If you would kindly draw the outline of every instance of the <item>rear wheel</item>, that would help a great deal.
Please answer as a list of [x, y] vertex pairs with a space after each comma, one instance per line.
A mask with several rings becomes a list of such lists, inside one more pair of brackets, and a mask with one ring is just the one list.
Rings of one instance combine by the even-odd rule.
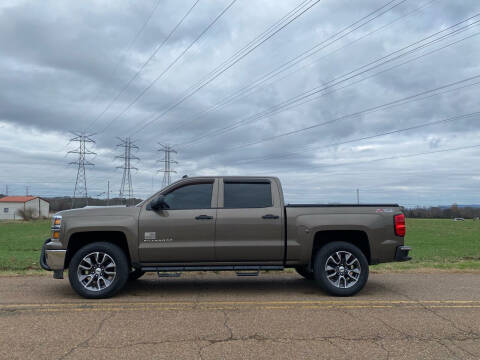
[[366, 257], [360, 249], [353, 244], [339, 241], [330, 243], [320, 248], [315, 257], [314, 268], [314, 273], [315, 279], [322, 289], [332, 295], [339, 296], [352, 296], [361, 290], [365, 285], [367, 281], [369, 273], [368, 262]]
[[69, 266], [69, 280], [72, 287], [78, 294], [86, 298], [106, 298], [111, 296], [123, 288], [129, 277], [129, 265], [127, 257], [119, 247], [113, 244], [105, 242], [99, 242], [86, 245], [76, 252], [71, 259]]
[[303, 277], [308, 280], [314, 280], [314, 272], [306, 267], [295, 267], [296, 272]]

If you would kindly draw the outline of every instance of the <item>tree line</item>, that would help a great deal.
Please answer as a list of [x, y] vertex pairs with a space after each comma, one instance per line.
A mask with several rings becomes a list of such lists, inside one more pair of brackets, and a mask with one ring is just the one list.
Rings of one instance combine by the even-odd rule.
[[[76, 199], [73, 208], [80, 208], [86, 206], [88, 202], [88, 206], [106, 206], [133, 205], [140, 203], [142, 199], [135, 198], [126, 200], [122, 198], [112, 198], [108, 200], [104, 199], [92, 198], [86, 199]], [[43, 198], [50, 203], [50, 212], [56, 212], [64, 210], [72, 209], [72, 197], [54, 197], [52, 198]]]
[[[459, 206], [456, 204], [449, 206], [428, 207], [402, 208], [407, 218], [446, 218], [444, 219], [460, 218], [471, 219], [480, 218], [480, 206], [476, 207], [470, 206]], [[108, 200], [95, 198], [88, 198], [88, 206], [108, 206], [129, 205], [134, 205], [139, 203], [143, 200], [137, 198], [126, 200], [122, 198], [113, 198]], [[44, 197], [44, 199], [50, 203], [50, 212], [56, 212], [64, 210], [72, 209], [72, 198], [67, 196], [65, 197]], [[86, 199], [76, 199], [73, 208], [79, 208], [84, 207], [87, 203]], [[6, 195], [0, 194], [0, 199]]]
[[457, 206], [459, 205], [455, 204], [449, 207], [426, 207], [406, 208], [402, 208], [407, 218], [445, 218], [449, 219], [456, 218], [475, 219], [480, 217], [480, 207]]
[[[88, 202], [88, 206], [108, 206], [129, 205], [134, 205], [140, 203], [142, 199], [135, 198], [127, 200], [123, 198], [112, 198], [108, 200], [107, 199], [89, 198], [87, 199], [76, 199], [73, 208], [80, 208], [86, 206]], [[63, 197], [45, 197], [39, 196], [43, 199], [50, 203], [50, 213], [55, 212], [72, 209], [72, 197], [67, 196]], [[0, 198], [7, 196], [0, 193]]]

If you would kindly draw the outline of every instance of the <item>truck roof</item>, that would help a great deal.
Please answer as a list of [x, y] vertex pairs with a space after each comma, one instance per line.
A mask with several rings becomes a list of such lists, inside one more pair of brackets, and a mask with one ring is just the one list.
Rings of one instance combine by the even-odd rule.
[[195, 180], [214, 179], [218, 179], [222, 178], [223, 179], [235, 181], [262, 180], [268, 179], [271, 180], [277, 180], [279, 181], [278, 177], [272, 176], [231, 176], [233, 175], [225, 176], [221, 176], [217, 175], [215, 176], [198, 176], [188, 177], [179, 179], [174, 183], [184, 180]]
[[195, 176], [183, 178], [184, 179], [196, 179], [215, 178], [225, 178], [229, 179], [232, 178], [250, 179], [265, 178], [276, 178], [274, 179], [278, 178], [274, 176], [243, 176], [231, 175], [225, 176], [219, 175], [215, 175], [213, 176]]

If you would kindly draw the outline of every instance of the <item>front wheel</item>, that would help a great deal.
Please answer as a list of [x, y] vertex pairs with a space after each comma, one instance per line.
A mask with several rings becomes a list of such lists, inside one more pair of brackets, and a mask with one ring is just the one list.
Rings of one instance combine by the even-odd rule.
[[86, 298], [93, 298], [97, 299], [110, 297], [123, 288], [128, 279], [130, 269], [127, 257], [119, 247], [113, 244], [105, 242], [99, 242], [86, 245], [76, 252], [71, 259], [69, 266], [69, 280], [72, 287], [78, 294]]
[[365, 285], [367, 281], [369, 273], [368, 262], [366, 257], [360, 249], [353, 244], [339, 241], [326, 244], [316, 254], [314, 265], [314, 271], [315, 279], [321, 288], [331, 295], [340, 296], [352, 296], [361, 290]]

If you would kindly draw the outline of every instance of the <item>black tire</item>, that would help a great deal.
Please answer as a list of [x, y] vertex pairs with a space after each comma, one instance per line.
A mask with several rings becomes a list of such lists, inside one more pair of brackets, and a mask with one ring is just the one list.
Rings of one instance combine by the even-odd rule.
[[[357, 247], [350, 243], [339, 241], [326, 244], [326, 245], [319, 249], [315, 257], [314, 266], [314, 272], [315, 280], [322, 289], [328, 293], [335, 296], [352, 296], [359, 292], [365, 285], [368, 279], [369, 271], [367, 258], [363, 252]], [[327, 277], [327, 269], [326, 271], [327, 261], [331, 264], [330, 255], [337, 259], [337, 251], [341, 255], [347, 252], [354, 256], [358, 261], [360, 273], [356, 282], [351, 281], [348, 288], [345, 278], [340, 282], [338, 286], [334, 285]], [[352, 279], [346, 273], [348, 272], [353, 275], [357, 274], [350, 272], [348, 267], [340, 268], [342, 265], [336, 270], [329, 270], [331, 275], [332, 273], [339, 274], [341, 269], [350, 281]], [[333, 275], [332, 281], [336, 279], [338, 275]], [[340, 264], [345, 263], [340, 260]], [[343, 281], [344, 287], [341, 287]]]
[[295, 267], [296, 272], [303, 277], [308, 280], [314, 280], [314, 272], [306, 267]]
[[[87, 298], [96, 299], [107, 298], [112, 296], [124, 287], [129, 277], [130, 267], [128, 260], [124, 252], [117, 246], [111, 243], [105, 242], [95, 242], [87, 245], [78, 250], [73, 256], [69, 265], [69, 280], [72, 287], [80, 296]], [[114, 261], [115, 267], [115, 276], [108, 286], [100, 290], [96, 291], [87, 289], [79, 279], [79, 265], [87, 255], [97, 252], [108, 255]]]
[[140, 269], [136, 269], [132, 271], [131, 271], [129, 275], [129, 281], [133, 281], [138, 279], [144, 275], [145, 273], [145, 271], [141, 271]]

